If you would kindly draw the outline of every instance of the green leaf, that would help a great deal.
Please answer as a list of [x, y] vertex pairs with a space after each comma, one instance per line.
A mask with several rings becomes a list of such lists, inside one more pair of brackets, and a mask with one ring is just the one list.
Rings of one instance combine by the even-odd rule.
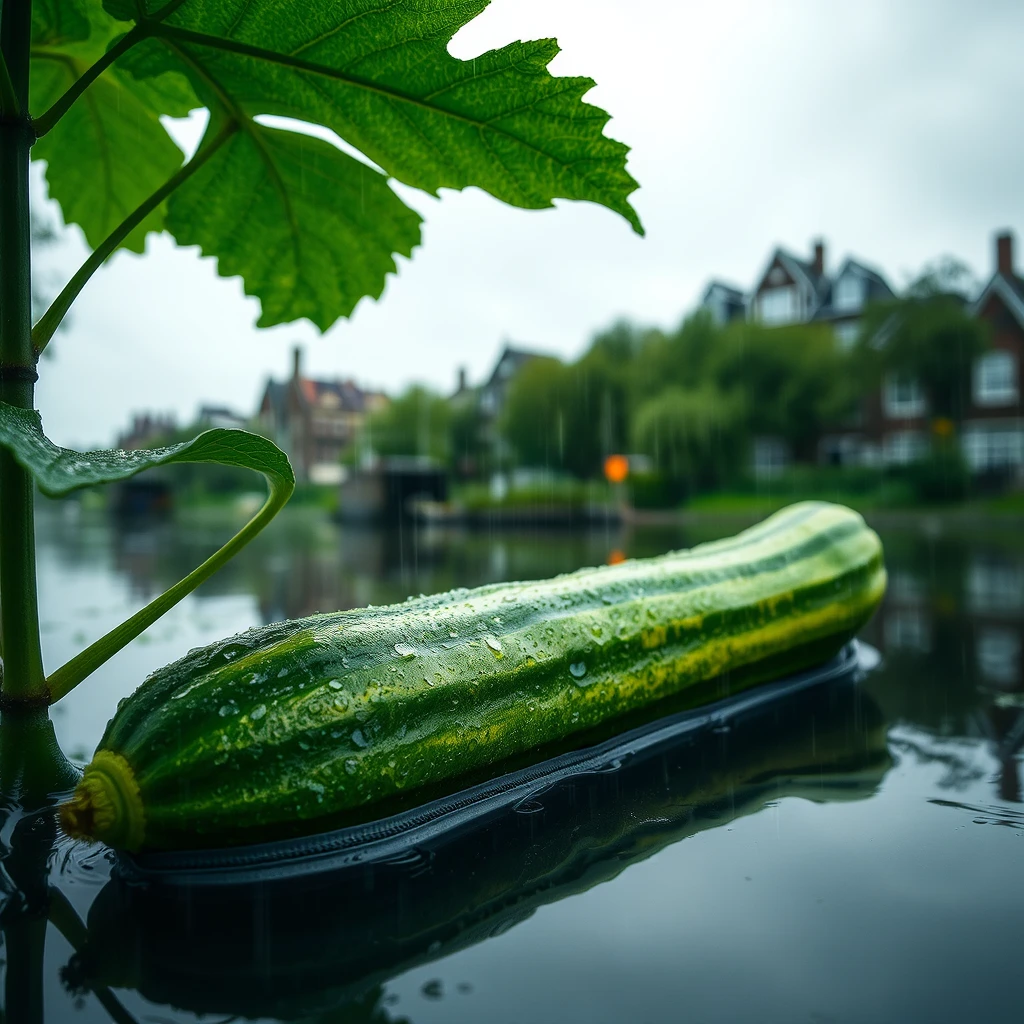
[[219, 273], [242, 276], [247, 293], [260, 297], [263, 311], [258, 326], [266, 326], [304, 316], [324, 331], [340, 316], [349, 315], [363, 295], [380, 296], [387, 274], [396, 270], [393, 252], [408, 256], [420, 240], [420, 217], [397, 198], [383, 175], [320, 139], [246, 122], [214, 156], [170, 198], [167, 226], [180, 244], [200, 246], [205, 254], [219, 256]]
[[264, 475], [273, 489], [294, 487], [294, 476], [286, 456], [274, 443], [263, 437], [243, 430], [218, 428], [209, 430], [189, 441], [167, 447], [149, 450], [103, 450], [84, 453], [56, 446], [43, 434], [39, 412], [19, 408], [0, 402], [0, 443], [9, 449], [19, 463], [30, 472], [42, 492], [51, 497], [61, 497], [79, 488], [122, 481], [150, 468], [177, 463], [213, 463], [251, 469]]
[[[200, 104], [185, 79], [178, 75], [162, 75], [142, 83], [114, 67], [104, 72], [70, 108], [54, 127], [34, 145], [32, 158], [46, 160], [49, 192], [61, 205], [65, 221], [79, 224], [93, 248], [182, 166], [182, 154], [159, 121], [160, 115], [182, 116]], [[107, 16], [98, 0], [53, 1], [33, 6], [33, 40], [30, 93], [33, 114], [38, 115], [52, 105], [98, 60], [126, 27]], [[122, 243], [131, 250], [141, 253], [147, 232], [163, 230], [166, 209], [159, 207]]]
[[[528, 208], [548, 208], [557, 197], [599, 202], [624, 216], [638, 232], [643, 229], [627, 198], [637, 185], [625, 169], [626, 146], [602, 134], [609, 115], [581, 99], [594, 83], [588, 78], [554, 78], [546, 68], [559, 49], [554, 41], [517, 42], [465, 62], [452, 57], [446, 48], [455, 32], [485, 8], [486, 0], [356, 0], [181, 0], [145, 0], [139, 30], [148, 35], [117, 62], [141, 83], [175, 70], [187, 76], [200, 99], [212, 110], [243, 125], [260, 115], [283, 115], [330, 128], [393, 177], [433, 194], [440, 188], [478, 187], [511, 204]], [[383, 282], [351, 281], [337, 288], [332, 301], [325, 301], [333, 286], [325, 278], [342, 265], [350, 275], [364, 254], [337, 240], [323, 269], [301, 266], [305, 284], [286, 300], [287, 286], [268, 289], [258, 260], [252, 261], [230, 233], [218, 229], [218, 242], [205, 249], [245, 276], [247, 290], [265, 299], [263, 326], [310, 315], [304, 292], [318, 293], [316, 321], [321, 328], [351, 311], [353, 294], [379, 294]], [[232, 147], [232, 174], [220, 183], [222, 193], [245, 190], [245, 180], [275, 178], [274, 160], [254, 144], [237, 141]], [[307, 203], [337, 209], [340, 219], [353, 222], [350, 191], [334, 194], [324, 178]], [[276, 248], [294, 226], [264, 221], [266, 248]], [[170, 217], [175, 235], [186, 232], [186, 220], [200, 212], [192, 202]], [[107, 0], [107, 10], [122, 17], [130, 12], [123, 0]], [[245, 226], [250, 243], [260, 236], [260, 223]], [[260, 170], [244, 165], [258, 158], [265, 166]]]
[[124, 480], [152, 467], [189, 462], [235, 466], [260, 472], [268, 481], [269, 493], [265, 504], [241, 530], [197, 568], [133, 616], [94, 643], [46, 679], [50, 700], [58, 700], [215, 572], [261, 531], [285, 504], [294, 489], [294, 475], [285, 454], [269, 440], [242, 430], [216, 428], [182, 444], [146, 451], [98, 451], [82, 453], [58, 447], [43, 435], [39, 413], [0, 402], [0, 442], [32, 476], [43, 493], [56, 498], [82, 487]]
[[51, 45], [86, 40], [90, 33], [89, 0], [34, 0], [32, 11], [32, 29], [33, 43]]

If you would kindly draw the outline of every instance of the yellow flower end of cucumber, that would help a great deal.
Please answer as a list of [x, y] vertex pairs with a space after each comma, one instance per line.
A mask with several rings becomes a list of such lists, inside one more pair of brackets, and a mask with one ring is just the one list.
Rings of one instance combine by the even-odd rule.
[[70, 800], [59, 807], [61, 825], [69, 836], [90, 841], [102, 841], [115, 848], [132, 852], [141, 849], [145, 835], [145, 815], [140, 791], [131, 767], [125, 758], [111, 751], [99, 750], [86, 768], [83, 776]]

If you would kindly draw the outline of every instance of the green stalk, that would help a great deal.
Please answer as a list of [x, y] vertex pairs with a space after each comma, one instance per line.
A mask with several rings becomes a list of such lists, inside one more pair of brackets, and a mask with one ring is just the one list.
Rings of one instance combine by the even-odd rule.
[[[31, 335], [31, 279], [29, 197], [29, 151], [33, 138], [28, 112], [29, 53], [31, 37], [31, 0], [3, 4], [0, 26], [0, 49], [19, 113], [0, 118], [0, 400], [22, 408], [34, 408], [35, 358]], [[0, 634], [3, 638], [4, 672], [1, 688], [4, 702], [27, 703], [46, 700], [39, 634], [34, 531], [34, 490], [31, 478], [6, 450], [0, 451]]]
[[21, 107], [18, 101], [6, 62], [1, 51], [0, 54], [0, 118], [5, 119], [15, 117], [20, 113]]
[[51, 703], [55, 703], [167, 612], [235, 556], [244, 547], [272, 520], [288, 501], [294, 486], [293, 482], [277, 483], [270, 481], [270, 492], [263, 506], [233, 537], [193, 571], [138, 612], [103, 636], [51, 674], [46, 681], [46, 689]]

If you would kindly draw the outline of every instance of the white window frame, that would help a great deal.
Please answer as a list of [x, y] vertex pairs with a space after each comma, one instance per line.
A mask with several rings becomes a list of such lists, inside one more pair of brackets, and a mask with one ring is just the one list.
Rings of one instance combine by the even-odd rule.
[[836, 310], [846, 312], [861, 310], [865, 300], [865, 281], [858, 275], [851, 272], [840, 277], [836, 283], [833, 300], [833, 305]]
[[886, 415], [890, 418], [904, 419], [919, 417], [925, 414], [927, 405], [923, 390], [916, 378], [898, 374], [889, 374], [885, 380], [883, 390], [883, 404]]
[[963, 452], [966, 461], [971, 470], [978, 472], [988, 469], [996, 469], [1024, 465], [1024, 429], [1012, 426], [1000, 427], [974, 427], [966, 429], [963, 435]]
[[795, 284], [767, 289], [762, 292], [758, 300], [759, 319], [766, 325], [781, 325], [795, 322], [798, 318], [799, 298]]
[[889, 465], [907, 465], [916, 461], [924, 456], [927, 450], [927, 438], [923, 431], [905, 430], [891, 433], [886, 435], [883, 440], [883, 461]]
[[1004, 350], [996, 350], [980, 356], [975, 362], [973, 370], [973, 397], [976, 404], [980, 406], [989, 407], [1015, 404], [1018, 398], [1018, 372], [1017, 361], [1012, 353]]

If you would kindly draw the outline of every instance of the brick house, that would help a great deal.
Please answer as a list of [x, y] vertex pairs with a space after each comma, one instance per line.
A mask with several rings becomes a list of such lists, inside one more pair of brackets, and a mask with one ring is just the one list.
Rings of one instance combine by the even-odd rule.
[[1020, 476], [1024, 470], [1024, 420], [1021, 397], [1021, 372], [1024, 365], [1024, 280], [1015, 272], [1013, 235], [1005, 230], [995, 237], [995, 272], [970, 307], [970, 313], [990, 325], [991, 348], [977, 359], [973, 368], [970, 393], [970, 404], [963, 419], [962, 436], [965, 457], [972, 470], [981, 473], [991, 472]]
[[[974, 473], [1020, 478], [1024, 473], [1024, 421], [1021, 398], [1021, 375], [1024, 364], [1024, 281], [1015, 271], [1013, 234], [1005, 230], [995, 237], [995, 265], [993, 275], [974, 301], [962, 298], [970, 314], [990, 324], [992, 348], [977, 359], [972, 371], [969, 401], [962, 420], [962, 440], [965, 459]], [[832, 324], [840, 344], [847, 348], [856, 341], [863, 312], [869, 303], [895, 298], [895, 293], [879, 271], [848, 257], [833, 275], [826, 272], [824, 243], [817, 241], [810, 260], [804, 260], [781, 248], [775, 250], [748, 296], [723, 282], [713, 281], [703, 295], [701, 304], [719, 324], [745, 318], [767, 325], [820, 322]], [[856, 422], [819, 439], [819, 458], [826, 463], [904, 465], [922, 457], [930, 445], [930, 419], [927, 396], [917, 380], [893, 374], [876, 393], [866, 396]], [[788, 463], [788, 453], [779, 439], [759, 438], [755, 439], [754, 464], [755, 474], [768, 477]]]
[[[965, 460], [974, 474], [1008, 480], [1024, 473], [1024, 426], [1020, 390], [1021, 367], [1024, 362], [1024, 283], [1014, 270], [1013, 236], [1003, 231], [995, 237], [995, 264], [992, 276], [974, 301], [962, 300], [969, 314], [989, 324], [991, 347], [974, 361], [966, 406], [961, 417], [961, 441]], [[887, 378], [878, 394], [869, 395], [865, 401], [860, 462], [904, 465], [921, 457], [929, 449], [931, 419], [928, 398], [924, 388], [913, 378], [894, 375]]]
[[319, 381], [304, 377], [301, 371], [301, 350], [297, 346], [293, 351], [293, 370], [291, 378], [284, 382], [268, 380], [258, 407], [257, 420], [261, 429], [287, 453], [299, 481], [326, 484], [339, 484], [342, 474], [341, 454], [352, 441], [368, 415], [387, 405], [387, 395], [362, 389], [350, 380]]

